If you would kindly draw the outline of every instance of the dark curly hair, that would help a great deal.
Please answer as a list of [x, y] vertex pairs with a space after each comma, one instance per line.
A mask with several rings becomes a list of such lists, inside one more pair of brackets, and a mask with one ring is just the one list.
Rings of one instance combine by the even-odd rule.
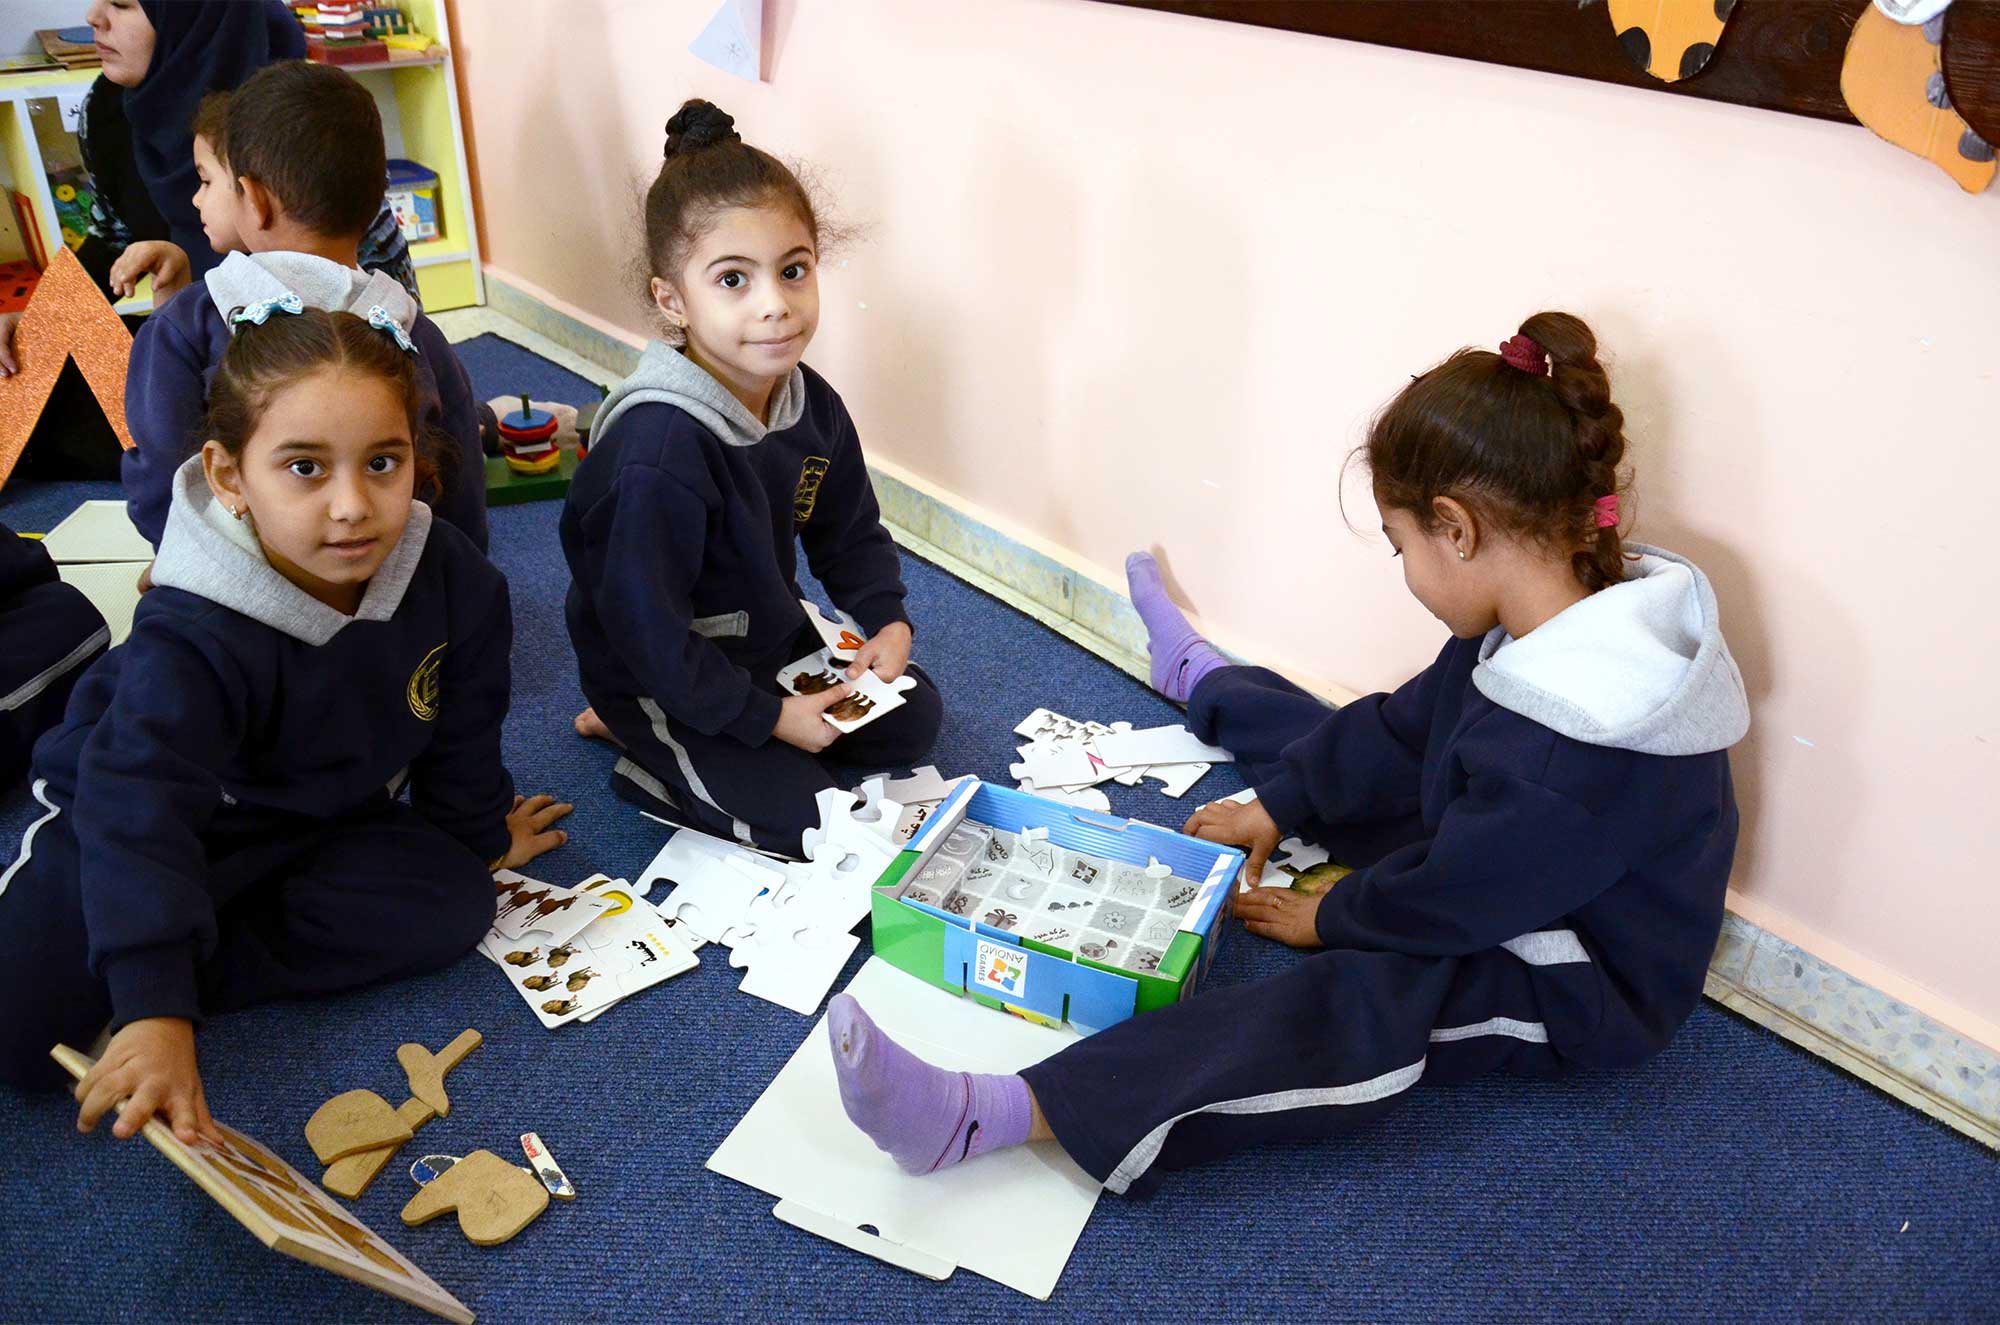
[[1563, 312], [1538, 312], [1520, 325], [1519, 333], [1537, 343], [1550, 360], [1547, 374], [1518, 368], [1493, 351], [1462, 349], [1406, 386], [1377, 417], [1357, 454], [1371, 475], [1378, 503], [1410, 512], [1427, 533], [1438, 527], [1433, 501], [1448, 496], [1508, 531], [1568, 554], [1576, 578], [1592, 592], [1623, 580], [1625, 555], [1617, 525], [1597, 527], [1596, 502], [1619, 492], [1630, 476], [1618, 469], [1626, 447], [1622, 412], [1611, 400], [1609, 380], [1598, 359], [1595, 335], [1581, 319]]

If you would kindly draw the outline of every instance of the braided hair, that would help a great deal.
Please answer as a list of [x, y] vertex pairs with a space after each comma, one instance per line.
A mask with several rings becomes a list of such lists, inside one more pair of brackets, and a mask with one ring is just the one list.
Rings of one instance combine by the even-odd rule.
[[1623, 580], [1625, 558], [1614, 500], [1630, 477], [1618, 468], [1625, 452], [1622, 411], [1611, 400], [1609, 379], [1597, 356], [1597, 340], [1586, 322], [1566, 312], [1540, 312], [1527, 319], [1500, 352], [1462, 349], [1407, 385], [1378, 416], [1358, 454], [1370, 472], [1379, 503], [1410, 512], [1427, 533], [1438, 527], [1433, 502], [1448, 496], [1508, 530], [1566, 554], [1579, 583], [1592, 592]]

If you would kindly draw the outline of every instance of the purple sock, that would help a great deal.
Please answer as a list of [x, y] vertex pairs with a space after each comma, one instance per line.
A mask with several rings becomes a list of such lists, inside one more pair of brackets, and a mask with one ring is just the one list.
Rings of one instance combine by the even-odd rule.
[[1200, 680], [1216, 668], [1228, 665], [1227, 659], [1197, 633], [1168, 596], [1154, 556], [1136, 552], [1127, 557], [1126, 568], [1131, 599], [1147, 629], [1151, 686], [1170, 700], [1185, 703]]
[[828, 1004], [828, 1029], [842, 1103], [850, 1119], [909, 1174], [926, 1174], [993, 1150], [1019, 1145], [1028, 1139], [1032, 1118], [1031, 1096], [1025, 1080], [1015, 1075], [980, 1075], [942, 1070], [918, 1059], [886, 1036], [852, 997], [843, 992]]

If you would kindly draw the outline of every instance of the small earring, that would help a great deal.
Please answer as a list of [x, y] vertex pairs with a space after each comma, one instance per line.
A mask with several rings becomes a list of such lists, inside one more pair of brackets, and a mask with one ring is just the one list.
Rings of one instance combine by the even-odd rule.
[[1467, 559], [1467, 553], [1463, 550], [1459, 550], [1457, 554], [1459, 560], [1463, 561]]
[[244, 509], [238, 505], [232, 505], [230, 508], [232, 516], [238, 521], [242, 520], [245, 513]]

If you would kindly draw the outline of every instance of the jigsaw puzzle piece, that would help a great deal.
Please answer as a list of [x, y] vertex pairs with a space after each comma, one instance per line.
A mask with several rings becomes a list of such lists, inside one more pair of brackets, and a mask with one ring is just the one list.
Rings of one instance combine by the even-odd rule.
[[730, 965], [747, 971], [738, 989], [803, 1015], [814, 1015], [860, 940], [857, 936], [826, 927], [825, 917], [801, 897], [796, 887], [788, 887], [782, 894], [759, 898], [749, 917], [753, 932], [731, 952]]

